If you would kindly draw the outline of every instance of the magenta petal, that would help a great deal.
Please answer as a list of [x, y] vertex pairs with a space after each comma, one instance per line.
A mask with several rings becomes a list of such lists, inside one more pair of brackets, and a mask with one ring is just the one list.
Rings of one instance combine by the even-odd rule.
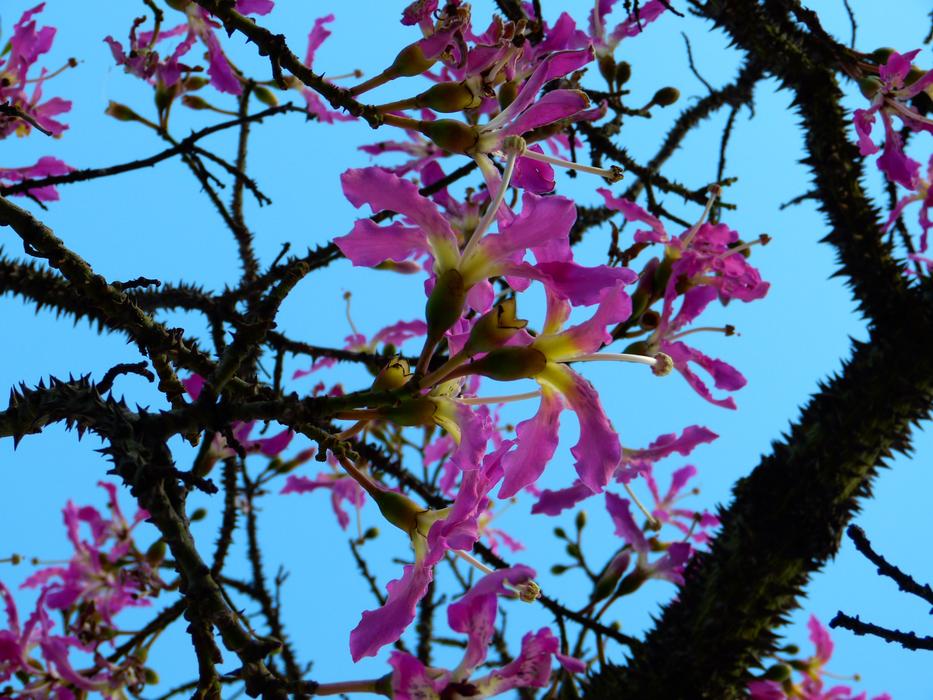
[[678, 341], [673, 343], [664, 342], [661, 347], [662, 351], [668, 354], [672, 358], [676, 370], [681, 373], [690, 385], [706, 400], [717, 405], [735, 410], [736, 406], [734, 400], [730, 397], [723, 399], [715, 399], [706, 385], [689, 367], [689, 363], [696, 363], [711, 375], [717, 388], [729, 391], [735, 391], [744, 387], [747, 381], [741, 373], [730, 365], [720, 360], [711, 358], [697, 350]]
[[447, 680], [445, 676], [435, 679], [428, 675], [426, 668], [418, 659], [404, 652], [394, 651], [390, 654], [389, 663], [393, 669], [392, 678], [392, 700], [418, 700], [435, 697], [440, 693], [447, 684]]
[[287, 429], [270, 438], [260, 439], [255, 442], [262, 454], [271, 457], [275, 457], [285, 449], [294, 437], [294, 433]]
[[747, 688], [750, 700], [787, 700], [787, 697], [783, 690], [781, 684], [775, 681], [761, 681], [757, 680], [748, 682]]
[[871, 134], [877, 108], [874, 107], [868, 110], [859, 109], [855, 110], [853, 120], [856, 130], [858, 138], [858, 142], [861, 155], [870, 155], [877, 152], [880, 148], [871, 140]]
[[271, 12], [274, 7], [274, 0], [237, 0], [236, 7], [236, 11], [242, 14], [252, 14], [265, 15]]
[[650, 0], [649, 2], [639, 7], [638, 13], [633, 13], [623, 22], [618, 25], [611, 33], [611, 40], [616, 43], [627, 37], [634, 37], [641, 33], [644, 29], [646, 25], [656, 20], [659, 16], [665, 12], [667, 3], [656, 0]]
[[415, 225], [422, 229], [429, 238], [445, 239], [453, 246], [457, 246], [456, 237], [445, 217], [439, 212], [436, 205], [428, 199], [420, 195], [417, 188], [413, 183], [376, 167], [346, 170], [341, 177], [344, 193], [355, 207], [359, 207], [366, 203], [376, 212], [388, 209], [400, 213], [406, 217]]
[[494, 428], [490, 419], [488, 407], [480, 406], [475, 410], [467, 405], [455, 403], [456, 420], [461, 432], [460, 442], [450, 459], [461, 471], [469, 471], [478, 469], [486, 451], [486, 445]]
[[398, 640], [415, 616], [417, 605], [426, 593], [429, 585], [433, 579], [433, 567], [424, 563], [416, 563], [404, 567], [403, 576], [389, 583], [387, 587], [388, 595], [385, 605], [378, 609], [363, 612], [360, 622], [350, 635], [350, 648], [352, 659], [356, 662], [367, 656], [373, 656], [384, 646]]
[[542, 126], [548, 125], [577, 113], [589, 107], [589, 100], [584, 93], [574, 90], [558, 89], [547, 93], [516, 118], [506, 129], [506, 133], [520, 135]]
[[680, 437], [673, 433], [660, 436], [651, 443], [648, 448], [640, 450], [626, 450], [626, 459], [639, 459], [657, 461], [675, 453], [685, 456], [691, 453], [698, 445], [711, 442], [718, 438], [717, 434], [702, 426], [690, 426], [684, 429]]
[[649, 550], [649, 545], [641, 529], [636, 523], [632, 515], [629, 501], [618, 496], [611, 492], [606, 492], [606, 507], [615, 526], [615, 534], [623, 538], [637, 552], [646, 554]]
[[610, 190], [598, 187], [597, 192], [603, 196], [607, 207], [620, 212], [627, 221], [647, 224], [649, 229], [636, 232], [635, 240], [641, 242], [667, 242], [669, 237], [661, 221], [656, 217], [647, 212], [637, 204], [627, 199], [613, 196]]
[[211, 83], [218, 91], [230, 94], [239, 95], [242, 91], [242, 87], [225, 55], [215, 34], [208, 28], [202, 36], [208, 49], [209, 59], [208, 73]]
[[560, 196], [542, 197], [526, 192], [523, 196], [521, 213], [496, 235], [488, 235], [480, 243], [486, 256], [494, 260], [505, 260], [516, 253], [523, 252], [529, 248], [546, 245], [553, 241], [567, 241], [570, 230], [576, 218], [576, 206], [572, 200]]
[[496, 117], [496, 122], [503, 124], [510, 122], [515, 119], [534, 103], [541, 88], [549, 81], [566, 74], [581, 67], [593, 59], [592, 49], [588, 48], [584, 50], [556, 52], [550, 55], [541, 62], [520, 89], [514, 101]]
[[[551, 675], [551, 658], [559, 651], [560, 645], [558, 640], [549, 629], [544, 628], [535, 633], [527, 633], [522, 640], [521, 652], [515, 660], [506, 666], [491, 673], [488, 681], [491, 692], [485, 693], [486, 697], [495, 694], [500, 694], [518, 687], [544, 687], [548, 685]], [[481, 693], [485, 690], [479, 682]]]
[[381, 226], [368, 219], [362, 219], [357, 221], [349, 234], [335, 238], [334, 242], [348, 259], [356, 266], [372, 267], [389, 259], [398, 262], [429, 252], [426, 238], [421, 229], [406, 226], [397, 221], [386, 226]]
[[620, 462], [621, 448], [618, 436], [605, 413], [596, 391], [588, 381], [568, 368], [564, 368], [566, 373], [573, 381], [573, 389], [563, 394], [571, 409], [576, 413], [580, 426], [580, 436], [578, 442], [571, 449], [571, 453], [576, 459], [575, 468], [582, 482], [598, 494], [607, 483]]
[[919, 174], [920, 164], [904, 153], [902, 139], [893, 126], [887, 114], [883, 114], [886, 136], [883, 151], [877, 162], [877, 166], [890, 180], [910, 189], [916, 189], [919, 181]]
[[394, 324], [387, 326], [376, 333], [373, 337], [373, 342], [376, 343], [380, 342], [393, 345], [397, 347], [400, 346], [409, 339], [425, 335], [427, 331], [427, 327], [424, 321], [418, 320], [411, 321], [400, 321]]
[[317, 50], [321, 45], [332, 33], [324, 26], [335, 20], [335, 16], [332, 13], [316, 19], [308, 37], [308, 46], [304, 64], [309, 67], [313, 66], [315, 55]]
[[503, 461], [505, 476], [502, 486], [498, 493], [499, 499], [510, 498], [523, 488], [537, 481], [556, 450], [558, 443], [559, 418], [563, 408], [563, 402], [558, 393], [548, 388], [542, 387], [542, 397], [538, 411], [534, 417], [517, 424], [516, 431], [518, 447], [515, 451], [507, 455]]
[[563, 668], [570, 673], [577, 674], [584, 673], [586, 670], [586, 663], [575, 657], [565, 655], [555, 651], [555, 657]]
[[[546, 276], [546, 283], [551, 289], [569, 300], [574, 305], [591, 305], [599, 302], [605, 291], [619, 285], [626, 285], [637, 281], [638, 275], [635, 271], [625, 267], [612, 267], [605, 265], [589, 267], [566, 261], [540, 262], [535, 267]], [[619, 310], [623, 320], [631, 314], [631, 302], [627, 295], [619, 288], [613, 293], [620, 302], [625, 304], [625, 308]]]
[[683, 585], [684, 581], [682, 574], [684, 568], [693, 550], [687, 542], [675, 542], [669, 546], [665, 555], [650, 567], [651, 577], [669, 581], [678, 585]]
[[901, 54], [896, 51], [892, 51], [886, 62], [879, 67], [879, 76], [882, 82], [895, 86], [902, 85], [911, 68], [911, 63], [920, 50], [914, 50], [905, 54]]
[[531, 509], [532, 514], [557, 515], [561, 512], [594, 495], [593, 491], [581, 481], [577, 480], [573, 486], [558, 490], [545, 490]]
[[[718, 291], [716, 287], [708, 285], [702, 285], [688, 290], [684, 293], [681, 306], [677, 314], [669, 324], [669, 329], [673, 331], [681, 328], [695, 320], [718, 295]], [[670, 282], [665, 296], [677, 297], [676, 282]], [[671, 305], [665, 304], [665, 312], [669, 312]]]
[[[518, 157], [512, 179], [512, 184], [531, 193], [541, 194], [553, 191], [556, 185], [554, 171], [550, 164], [537, 160], [525, 157]], [[542, 152], [540, 147], [535, 144], [530, 150]]]
[[825, 664], [832, 656], [834, 648], [834, 644], [827, 629], [823, 626], [815, 616], [811, 615], [807, 624], [810, 639], [816, 647], [816, 656]]

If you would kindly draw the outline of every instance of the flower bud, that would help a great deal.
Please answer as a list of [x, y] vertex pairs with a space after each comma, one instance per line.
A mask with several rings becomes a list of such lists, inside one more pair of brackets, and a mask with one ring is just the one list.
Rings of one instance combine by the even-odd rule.
[[509, 298], [498, 304], [489, 312], [479, 319], [473, 327], [463, 350], [465, 354], [471, 356], [484, 352], [488, 352], [502, 346], [517, 333], [527, 326], [527, 320], [516, 319], [516, 298]]
[[790, 678], [792, 671], [791, 667], [783, 663], [777, 663], [768, 668], [761, 678], [765, 680], [780, 682], [784, 681]]
[[279, 105], [278, 100], [273, 92], [264, 86], [258, 85], [255, 86], [253, 91], [258, 100], [270, 107], [275, 107]]
[[195, 511], [194, 510], [189, 518], [189, 522], [194, 522], [202, 520], [207, 516], [207, 510], [203, 508], [197, 508]]
[[418, 107], [427, 108], [443, 113], [451, 113], [478, 107], [482, 102], [482, 98], [465, 82], [446, 82], [437, 84], [415, 97], [415, 102]]
[[211, 109], [211, 105], [207, 101], [200, 97], [195, 95], [184, 95], [182, 98], [182, 104], [191, 109], [196, 110], [202, 110]]
[[509, 381], [525, 378], [533, 378], [543, 371], [547, 363], [547, 357], [539, 350], [529, 347], [507, 347], [495, 350], [489, 353], [481, 359], [475, 361], [458, 371], [455, 376], [466, 374], [478, 374], [499, 381]]
[[405, 385], [409, 380], [412, 373], [408, 361], [397, 356], [378, 373], [372, 385], [372, 389], [378, 391], [384, 391], [398, 389]]
[[134, 111], [125, 105], [112, 101], [110, 101], [105, 111], [106, 114], [120, 121], [128, 122], [133, 121], [144, 122], [144, 119]]
[[161, 564], [165, 557], [166, 553], [166, 544], [164, 540], [160, 538], [151, 545], [146, 552], [145, 557], [150, 566], [157, 567]]
[[872, 99], [884, 87], [880, 79], [874, 76], [867, 76], [858, 80], [858, 84], [861, 92], [868, 99]]
[[454, 325], [461, 316], [466, 298], [466, 289], [460, 272], [454, 269], [443, 272], [437, 279], [436, 283], [428, 299], [425, 312], [428, 338], [439, 340], [445, 332]]
[[581, 510], [577, 514], [575, 520], [575, 525], [577, 530], [581, 530], [586, 526], [587, 518], [586, 511]]
[[172, 8], [179, 11], [184, 11], [190, 3], [190, 0], [166, 0], [166, 4]]
[[565, 530], [560, 526], [554, 528], [554, 535], [559, 538], [563, 539], [567, 539], [567, 535]]
[[628, 567], [631, 557], [630, 552], [622, 552], [614, 557], [596, 582], [590, 598], [591, 603], [599, 602], [611, 595], [616, 588], [622, 576]]
[[500, 86], [497, 97], [500, 110], [506, 109], [516, 98], [519, 90], [519, 86], [518, 82], [513, 80], [504, 83]]
[[363, 532], [362, 539], [366, 540], [378, 538], [379, 532], [378, 528], [374, 527], [370, 527]]
[[624, 61], [617, 65], [615, 73], [615, 78], [616, 84], [620, 87], [630, 80], [632, 73], [631, 65], [628, 62]]
[[144, 678], [147, 685], [157, 685], [160, 681], [159, 675], [153, 669], [146, 667], [143, 671]]
[[430, 68], [436, 62], [436, 58], [428, 59], [424, 54], [419, 41], [402, 49], [384, 74], [392, 79], [399, 77], [411, 77], [419, 75]]
[[673, 87], [664, 87], [657, 91], [651, 101], [652, 104], [664, 107], [671, 106], [679, 100], [680, 94], [679, 90]]
[[184, 91], [189, 92], [196, 91], [206, 86], [209, 82], [209, 78], [192, 75], [185, 79], [183, 83]]
[[477, 143], [479, 136], [476, 128], [460, 121], [449, 119], [437, 119], [439, 120], [422, 121], [418, 122], [419, 131], [439, 147], [451, 153], [462, 154], [468, 153]]
[[550, 570], [553, 575], [561, 575], [571, 568], [569, 566], [557, 564], [552, 566]]
[[610, 86], [611, 88], [615, 79], [616, 73], [616, 63], [613, 56], [610, 54], [603, 54], [598, 56], [597, 61], [600, 73]]
[[168, 109], [178, 93], [178, 85], [166, 86], [160, 82], [157, 86], [155, 91], [154, 98], [157, 110], [161, 115]]
[[636, 568], [636, 569], [623, 578], [616, 591], [617, 595], [621, 596], [630, 594], [638, 590], [647, 579], [644, 570]]
[[886, 62], [895, 51], [895, 49], [888, 47], [880, 47], [872, 52], [871, 55], [879, 64], [887, 63]]

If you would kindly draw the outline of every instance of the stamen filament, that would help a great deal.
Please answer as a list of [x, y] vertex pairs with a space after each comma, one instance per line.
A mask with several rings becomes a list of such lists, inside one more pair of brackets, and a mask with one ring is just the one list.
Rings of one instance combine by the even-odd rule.
[[498, 210], [504, 199], [509, 186], [519, 152], [513, 150], [509, 152], [508, 157], [499, 188], [493, 200], [489, 205], [462, 252], [461, 259], [465, 259], [476, 246], [479, 240], [488, 229], [495, 217]]
[[654, 367], [658, 362], [657, 358], [642, 355], [626, 353], [593, 353], [572, 358], [569, 362], [615, 361], [628, 362], [642, 364]]
[[443, 379], [466, 361], [470, 357], [466, 354], [461, 352], [448, 359], [443, 365], [422, 379], [419, 385], [423, 388], [443, 383]]
[[363, 74], [363, 71], [359, 69], [356, 69], [348, 73], [330, 76], [328, 74], [327, 79], [331, 81], [352, 78], [361, 78]]
[[515, 402], [542, 396], [540, 390], [536, 390], [528, 392], [516, 394], [488, 397], [464, 397], [453, 399], [458, 402], [467, 405], [480, 405], [506, 403]]
[[721, 193], [721, 188], [717, 185], [709, 188], [710, 195], [708, 199], [703, 212], [700, 218], [691, 228], [681, 243], [683, 249], [687, 248], [701, 226], [708, 218], [715, 202]]
[[668, 342], [679, 339], [691, 334], [701, 332], [713, 332], [722, 333], [727, 336], [738, 335], [734, 326], [728, 325], [722, 327], [717, 327], [707, 326], [694, 328], [671, 335], [667, 337]]
[[756, 245], [766, 245], [771, 241], [771, 237], [766, 234], [762, 234], [760, 237], [754, 240], [729, 249], [717, 257], [717, 259], [721, 260], [749, 249]]
[[465, 551], [456, 549], [451, 551], [485, 574], [491, 574], [494, 570], [481, 562]]
[[536, 152], [532, 150], [528, 150], [523, 155], [528, 158], [570, 169], [597, 175], [614, 182], [622, 179], [622, 170], [617, 166], [613, 166], [610, 170], [595, 167]]
[[631, 498], [636, 506], [645, 516], [649, 522], [649, 526], [654, 530], [658, 530], [661, 528], [661, 524], [638, 498], [627, 483], [623, 482], [623, 487]]

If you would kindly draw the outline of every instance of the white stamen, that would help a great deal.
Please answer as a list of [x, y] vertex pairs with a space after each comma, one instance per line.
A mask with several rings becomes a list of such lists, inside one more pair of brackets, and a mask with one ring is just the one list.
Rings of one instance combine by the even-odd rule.
[[699, 220], [691, 228], [686, 236], [682, 241], [681, 244], [684, 249], [687, 248], [701, 226], [708, 218], [712, 208], [716, 200], [721, 193], [721, 188], [717, 185], [709, 188], [709, 196], [704, 210]]
[[541, 390], [537, 390], [528, 392], [516, 394], [488, 397], [464, 397], [453, 399], [458, 402], [467, 405], [481, 405], [507, 403], [536, 398], [541, 396]]
[[511, 180], [519, 153], [517, 149], [510, 150], [499, 188], [483, 216], [463, 250], [460, 259], [465, 259], [474, 248], [483, 234], [487, 231], [495, 217], [500, 206], [503, 202]]
[[657, 358], [642, 355], [625, 353], [595, 353], [571, 358], [570, 362], [612, 361], [628, 362], [648, 365], [654, 367], [658, 362]]
[[649, 522], [650, 529], [658, 530], [662, 527], [660, 523], [638, 498], [627, 483], [623, 482], [623, 486], [637, 507], [645, 516]]

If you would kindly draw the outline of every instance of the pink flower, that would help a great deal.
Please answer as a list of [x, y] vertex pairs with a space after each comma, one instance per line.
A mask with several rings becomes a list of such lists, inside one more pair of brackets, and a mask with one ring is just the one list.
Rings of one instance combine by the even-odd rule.
[[[34, 165], [18, 168], [0, 168], [0, 181], [15, 183], [35, 179], [68, 174], [75, 169], [56, 158], [49, 156], [43, 156]], [[60, 198], [55, 186], [50, 186], [39, 187], [16, 193], [20, 196], [30, 196], [42, 202], [56, 201]]]
[[649, 562], [649, 555], [656, 551], [632, 516], [629, 501], [607, 491], [606, 496], [606, 507], [615, 526], [615, 534], [623, 538], [637, 555], [636, 567], [648, 578], [656, 578], [666, 580], [679, 585], [683, 585], [682, 572], [692, 552], [691, 546], [685, 542], [675, 542], [666, 546], [666, 553], [661, 557]]
[[[148, 597], [156, 595], [164, 584], [136, 547], [131, 532], [143, 520], [149, 517], [147, 511], [139, 510], [130, 524], [123, 515], [117, 499], [116, 486], [104, 481], [97, 484], [107, 491], [111, 519], [106, 519], [92, 506], [77, 507], [70, 500], [63, 511], [68, 537], [74, 548], [74, 553], [66, 567], [52, 566], [36, 572], [23, 583], [24, 588], [44, 587], [44, 599], [51, 609], [67, 610], [77, 603], [92, 602], [96, 611], [108, 626], [114, 627], [113, 617], [126, 607], [147, 606], [151, 603]], [[82, 539], [80, 530], [82, 523], [90, 529], [90, 540]]]
[[[43, 68], [38, 78], [29, 78], [29, 72], [40, 56], [49, 51], [57, 31], [51, 27], [38, 28], [34, 17], [44, 9], [45, 3], [41, 3], [25, 13], [14, 26], [5, 57], [0, 56], [0, 102], [18, 108], [45, 131], [54, 136], [60, 136], [68, 127], [53, 118], [71, 109], [71, 102], [57, 97], [42, 102], [43, 88], [47, 71]], [[32, 128], [31, 122], [3, 113], [0, 117], [0, 140], [15, 132], [21, 136], [29, 134]], [[34, 83], [32, 95], [27, 97], [26, 88], [29, 82]]]
[[718, 527], [720, 523], [718, 518], [706, 511], [699, 512], [684, 508], [675, 507], [675, 503], [682, 498], [681, 493], [689, 480], [696, 475], [698, 469], [690, 464], [675, 471], [672, 476], [670, 486], [662, 497], [653, 475], [650, 471], [645, 475], [648, 486], [655, 503], [652, 514], [660, 523], [671, 524], [695, 542], [701, 544], [709, 542], [710, 536], [707, 530]]
[[154, 48], [155, 44], [167, 38], [177, 36], [185, 32], [187, 25], [180, 25], [171, 30], [163, 31], [156, 36], [150, 30], [137, 36], [137, 30], [145, 18], [140, 16], [132, 23], [129, 34], [129, 47], [127, 52], [111, 35], [103, 38], [110, 48], [117, 65], [122, 65], [127, 73], [137, 76], [151, 84], [180, 91], [182, 87], [181, 82], [182, 73], [192, 71], [191, 67], [180, 63], [179, 59], [190, 51], [196, 40], [195, 33], [188, 33], [185, 39], [181, 41], [168, 58], [162, 59]]
[[463, 659], [453, 671], [426, 668], [418, 659], [404, 652], [393, 652], [389, 662], [392, 667], [392, 692], [394, 700], [423, 700], [454, 696], [482, 699], [501, 694], [517, 688], [545, 687], [551, 679], [552, 660], [556, 660], [571, 673], [582, 673], [586, 666], [577, 659], [561, 654], [558, 639], [546, 628], [524, 635], [520, 654], [514, 661], [479, 678], [470, 678], [475, 670], [485, 662], [494, 632], [499, 596], [512, 594], [518, 588], [531, 582], [535, 572], [524, 565], [493, 572], [474, 584], [462, 598], [448, 607], [448, 622], [451, 629], [467, 635], [467, 644]]
[[[485, 507], [488, 494], [502, 477], [501, 457], [512, 447], [513, 442], [505, 441], [498, 449], [486, 456], [480, 469], [465, 472], [457, 497], [450, 507], [438, 511], [422, 509], [400, 494], [391, 494], [387, 496], [395, 513], [407, 507], [408, 529], [415, 555], [415, 562], [404, 567], [402, 577], [389, 583], [387, 589], [388, 594], [385, 605], [378, 609], [364, 612], [360, 622], [350, 635], [350, 650], [354, 661], [376, 654], [381, 647], [397, 640], [414, 618], [417, 604], [425, 594], [428, 586], [433, 579], [433, 567], [450, 550], [469, 551], [479, 537], [478, 520]], [[389, 516], [378, 493], [374, 497], [385, 515]]]
[[876, 114], [880, 113], [885, 131], [884, 149], [877, 162], [878, 167], [890, 180], [910, 189], [917, 189], [920, 165], [904, 153], [901, 138], [892, 122], [892, 116], [897, 116], [905, 128], [915, 131], [925, 131], [933, 133], [933, 120], [920, 114], [909, 105], [908, 101], [933, 84], [933, 71], [926, 72], [908, 84], [907, 80], [912, 68], [911, 61], [920, 53], [919, 49], [903, 54], [893, 51], [884, 65], [880, 66], [878, 78], [870, 77], [862, 81], [863, 91], [871, 101], [869, 109], [859, 109], [853, 114], [861, 155], [871, 155], [880, 149], [871, 139]]
[[928, 166], [926, 179], [918, 177], [916, 190], [899, 200], [892, 211], [884, 230], [887, 231], [903, 213], [906, 207], [913, 202], [920, 202], [920, 209], [918, 218], [922, 233], [919, 240], [918, 253], [925, 253], [928, 248], [928, 235], [933, 224], [930, 217], [930, 213], [933, 208], [933, 156], [931, 156]]
[[[256, 421], [235, 421], [230, 426], [232, 434], [235, 439], [247, 454], [261, 453], [268, 457], [275, 457], [285, 450], [295, 435], [289, 428], [269, 438], [251, 439], [249, 436], [256, 424]], [[210, 457], [214, 461], [236, 456], [237, 452], [234, 448], [228, 445], [225, 437], [219, 433], [214, 436]], [[186, 379], [182, 380], [182, 384], [191, 398], [195, 401], [199, 397], [205, 382], [204, 378], [197, 374], [193, 374]]]
[[[355, 117], [349, 114], [331, 109], [322, 100], [313, 90], [303, 87], [301, 93], [307, 103], [307, 111], [315, 116], [323, 123], [332, 124], [337, 121], [354, 121]], [[308, 46], [304, 63], [309, 68], [313, 67], [316, 51], [321, 45], [332, 33], [324, 26], [335, 20], [334, 14], [329, 14], [323, 17], [316, 19], [308, 37]]]
[[596, 0], [596, 4], [589, 17], [589, 33], [596, 53], [601, 56], [611, 56], [619, 43], [624, 39], [636, 36], [642, 32], [646, 25], [654, 21], [667, 10], [666, 3], [654, 0], [638, 5], [637, 12], [630, 13], [626, 19], [609, 32], [606, 26], [606, 17], [612, 10], [617, 0]]
[[358, 518], [365, 501], [365, 492], [359, 484], [340, 470], [335, 459], [332, 454], [328, 454], [327, 462], [333, 468], [333, 472], [322, 472], [313, 479], [305, 476], [293, 475], [288, 475], [285, 485], [280, 492], [281, 495], [310, 493], [321, 488], [331, 490], [331, 503], [333, 511], [341, 528], [346, 530], [350, 522], [350, 517], [342, 507], [345, 502], [355, 509]]

